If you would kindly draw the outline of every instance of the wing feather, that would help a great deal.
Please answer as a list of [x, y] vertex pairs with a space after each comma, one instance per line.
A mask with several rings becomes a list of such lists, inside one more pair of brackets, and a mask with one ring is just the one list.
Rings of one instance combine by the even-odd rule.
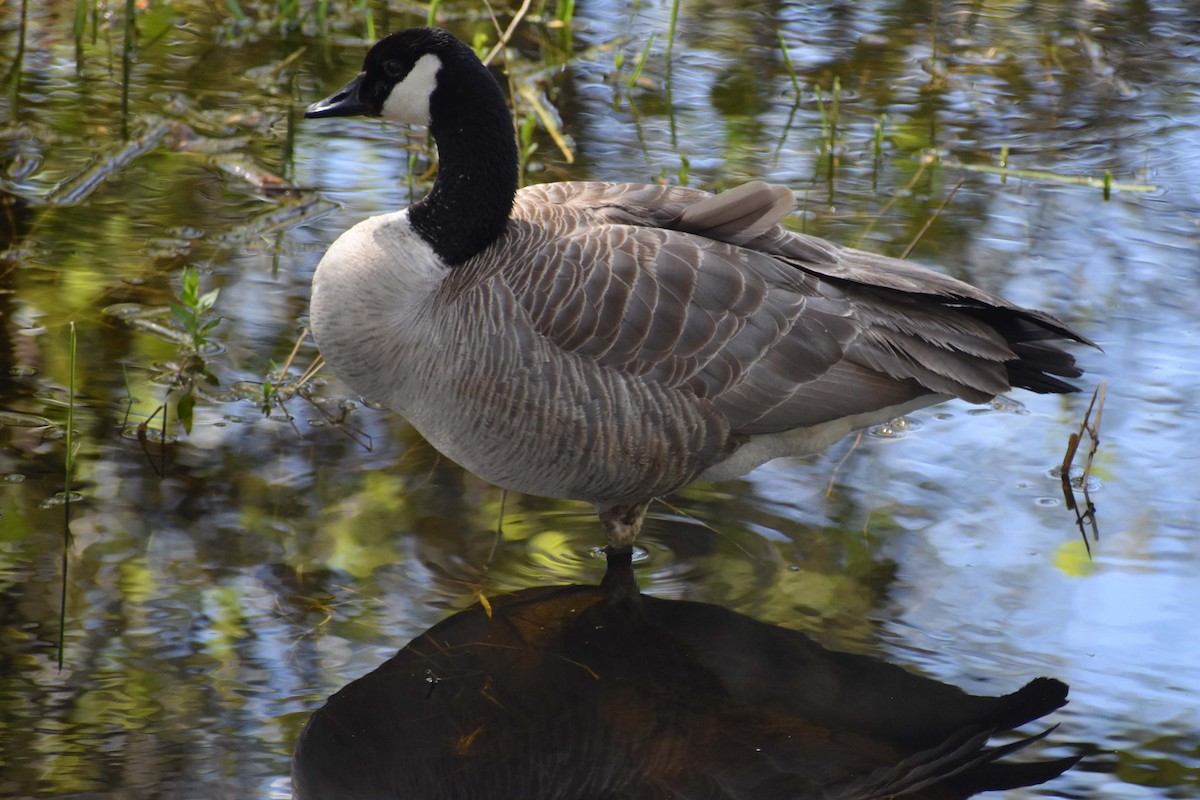
[[[734, 435], [780, 431], [895, 405], [925, 394], [955, 395], [978, 403], [1017, 384], [1039, 391], [1061, 391], [1068, 385], [1048, 375], [1078, 375], [1071, 355], [1042, 341], [1051, 337], [1087, 341], [1050, 316], [1020, 308], [963, 282], [905, 262], [845, 248], [782, 228], [777, 222], [791, 210], [791, 191], [756, 182], [716, 196], [686, 188], [595, 183], [559, 184], [522, 190], [510, 226], [527, 247], [506, 269], [502, 279], [515, 286], [513, 293], [533, 329], [560, 349], [659, 390], [685, 392], [723, 414]], [[547, 205], [552, 206], [553, 235], [534, 230]]]
[[685, 207], [674, 221], [665, 227], [696, 234], [712, 239], [742, 246], [769, 231], [794, 209], [794, 197], [787, 187], [769, 185], [761, 181], [752, 181], [716, 195], [710, 195]]

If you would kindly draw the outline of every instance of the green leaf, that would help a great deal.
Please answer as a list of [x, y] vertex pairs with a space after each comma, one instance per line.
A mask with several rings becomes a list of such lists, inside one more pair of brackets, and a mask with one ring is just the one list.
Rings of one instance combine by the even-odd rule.
[[214, 306], [220, 291], [219, 288], [210, 291], [199, 297], [196, 306], [201, 311], [206, 311], [210, 309]]
[[189, 299], [193, 300], [196, 298], [199, 286], [199, 275], [197, 270], [192, 267], [185, 267], [181, 274], [181, 295], [185, 300]]
[[181, 397], [177, 403], [176, 410], [177, 416], [185, 431], [189, 434], [191, 433], [193, 421], [193, 413], [196, 400], [194, 395], [190, 391]]

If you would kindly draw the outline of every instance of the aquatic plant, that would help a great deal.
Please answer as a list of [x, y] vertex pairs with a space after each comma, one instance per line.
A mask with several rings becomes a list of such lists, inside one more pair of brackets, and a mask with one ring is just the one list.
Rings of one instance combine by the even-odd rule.
[[71, 321], [69, 327], [69, 369], [67, 414], [65, 438], [63, 509], [62, 549], [60, 567], [60, 602], [58, 626], [57, 655], [57, 665], [60, 672], [64, 664], [67, 595], [68, 589], [69, 555], [73, 540], [70, 528], [71, 501], [73, 490], [72, 484], [76, 446], [74, 435], [74, 415], [76, 400], [76, 383], [77, 333], [75, 323]]

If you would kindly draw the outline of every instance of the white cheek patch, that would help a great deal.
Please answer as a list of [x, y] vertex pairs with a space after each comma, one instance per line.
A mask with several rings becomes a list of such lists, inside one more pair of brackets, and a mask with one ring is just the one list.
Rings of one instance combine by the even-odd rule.
[[436, 77], [443, 63], [438, 56], [430, 53], [420, 57], [405, 78], [394, 86], [383, 105], [381, 115], [386, 120], [401, 124], [429, 126], [430, 120], [430, 97], [436, 85]]

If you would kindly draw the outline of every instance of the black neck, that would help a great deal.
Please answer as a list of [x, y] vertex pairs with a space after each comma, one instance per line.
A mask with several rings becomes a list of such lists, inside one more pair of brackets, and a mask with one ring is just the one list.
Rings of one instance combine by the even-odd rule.
[[431, 132], [438, 147], [439, 173], [429, 194], [410, 208], [408, 216], [415, 230], [427, 241], [442, 260], [452, 266], [459, 265], [487, 247], [505, 231], [518, 183], [518, 157], [511, 118], [504, 96], [491, 75], [464, 46], [464, 57], [444, 53], [437, 86], [430, 99]]

